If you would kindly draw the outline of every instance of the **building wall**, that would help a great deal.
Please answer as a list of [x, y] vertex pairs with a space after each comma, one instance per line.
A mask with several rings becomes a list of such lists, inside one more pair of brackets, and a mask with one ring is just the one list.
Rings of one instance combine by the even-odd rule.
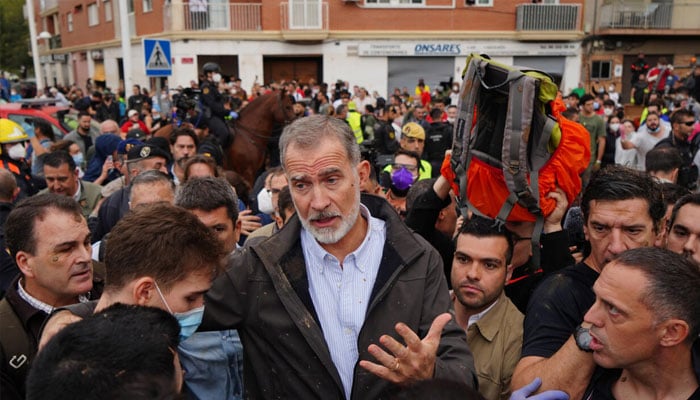
[[[319, 77], [329, 84], [339, 79], [348, 80], [384, 95], [389, 91], [388, 75], [390, 58], [401, 61], [400, 57], [437, 57], [452, 64], [452, 80], [459, 81], [466, 57], [471, 52], [485, 53], [509, 63], [517, 56], [530, 57], [544, 56], [561, 58], [565, 67], [562, 84], [574, 88], [580, 77], [580, 31], [567, 32], [564, 38], [545, 32], [545, 36], [560, 40], [554, 43], [522, 41], [523, 32], [516, 31], [516, 6], [522, 0], [494, 0], [494, 7], [466, 6], [464, 0], [426, 0], [426, 6], [406, 8], [368, 6], [362, 1], [357, 3], [334, 0], [326, 1], [328, 20], [321, 32], [311, 32], [313, 39], [288, 37], [289, 31], [283, 28], [282, 4], [277, 0], [251, 1], [261, 5], [261, 31], [171, 31], [182, 22], [167, 22], [178, 6], [179, 18], [188, 12], [187, 4], [177, 0], [153, 0], [153, 10], [144, 13], [142, 0], [134, 0], [134, 13], [126, 17], [136, 25], [128, 53], [131, 57], [132, 71], [125, 72], [130, 83], [147, 84], [141, 40], [145, 37], [171, 39], [172, 76], [169, 80], [170, 87], [189, 85], [190, 80], [197, 79], [202, 56], [227, 55], [236, 56], [238, 74], [247, 89], [254, 81], [269, 83], [269, 77], [265, 77], [265, 56], [317, 56], [323, 61]], [[86, 52], [85, 68], [70, 68], [70, 81], [82, 82], [95, 71], [95, 60], [91, 56], [93, 50], [102, 50], [107, 86], [114, 89], [120, 86], [119, 61], [124, 55], [121, 47], [118, 0], [110, 0], [113, 10], [112, 21], [104, 22], [103, 0], [98, 0], [100, 24], [92, 28], [87, 25], [88, 5], [95, 0], [61, 0], [59, 4], [59, 17], [64, 45], [51, 53], [66, 53], [73, 59]], [[74, 11], [74, 32], [67, 33], [65, 14]], [[396, 47], [398, 52], [378, 50], [387, 45]], [[580, 0], [563, 0], [560, 4], [581, 4]], [[75, 13], [77, 5], [83, 10]], [[425, 50], [416, 50], [421, 44]]]

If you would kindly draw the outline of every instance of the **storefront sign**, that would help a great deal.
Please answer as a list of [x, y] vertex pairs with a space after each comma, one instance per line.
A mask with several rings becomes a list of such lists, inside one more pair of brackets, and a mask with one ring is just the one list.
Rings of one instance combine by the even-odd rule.
[[53, 62], [58, 62], [63, 63], [67, 62], [67, 54], [52, 54], [51, 57]]
[[466, 56], [471, 53], [483, 53], [493, 56], [506, 56], [569, 55], [578, 55], [580, 50], [580, 43], [525, 43], [513, 41], [475, 41], [471, 42], [428, 42], [362, 43], [358, 45], [358, 56], [417, 56], [440, 57], [447, 56], [451, 57], [460, 56]]

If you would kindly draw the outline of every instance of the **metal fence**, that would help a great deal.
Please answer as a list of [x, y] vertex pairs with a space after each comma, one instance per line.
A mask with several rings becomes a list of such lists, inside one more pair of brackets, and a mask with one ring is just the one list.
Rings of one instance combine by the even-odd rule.
[[521, 31], [571, 31], [578, 30], [581, 6], [580, 4], [520, 4], [516, 6], [516, 30]]

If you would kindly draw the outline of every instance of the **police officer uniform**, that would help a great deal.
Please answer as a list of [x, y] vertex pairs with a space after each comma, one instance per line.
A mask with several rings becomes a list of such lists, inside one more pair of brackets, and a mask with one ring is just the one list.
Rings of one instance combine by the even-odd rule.
[[[204, 111], [204, 118], [210, 133], [217, 137], [224, 148], [230, 144], [231, 136], [227, 125], [224, 119], [228, 114], [224, 107], [223, 95], [218, 90], [217, 83], [211, 81], [205, 78], [201, 90], [201, 101]], [[215, 63], [208, 63], [203, 66], [203, 71], [205, 75], [210, 72], [219, 72], [221, 68]]]

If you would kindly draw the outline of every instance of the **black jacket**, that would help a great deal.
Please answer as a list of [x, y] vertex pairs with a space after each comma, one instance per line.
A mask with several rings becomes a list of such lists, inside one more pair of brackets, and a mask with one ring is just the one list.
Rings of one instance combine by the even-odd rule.
[[[205, 297], [206, 309], [200, 330], [238, 329], [244, 348], [244, 385], [246, 398], [265, 399], [345, 399], [341, 378], [332, 360], [311, 299], [300, 237], [301, 222], [295, 215], [281, 231], [267, 239], [241, 251], [230, 259], [226, 273], [218, 277]], [[370, 344], [377, 343], [381, 335], [388, 334], [401, 341], [393, 327], [401, 320], [422, 338], [426, 335], [434, 318], [450, 309], [450, 300], [439, 255], [428, 243], [405, 226], [385, 199], [367, 195], [361, 199], [372, 215], [386, 221], [386, 238], [381, 263], [367, 309], [364, 324], [358, 336], [359, 360], [373, 360], [367, 349]], [[452, 320], [443, 330], [435, 365], [435, 377], [448, 379], [474, 386], [474, 368], [472, 355], [467, 346], [465, 332]], [[351, 399], [376, 399], [395, 386], [370, 373], [356, 364]]]

